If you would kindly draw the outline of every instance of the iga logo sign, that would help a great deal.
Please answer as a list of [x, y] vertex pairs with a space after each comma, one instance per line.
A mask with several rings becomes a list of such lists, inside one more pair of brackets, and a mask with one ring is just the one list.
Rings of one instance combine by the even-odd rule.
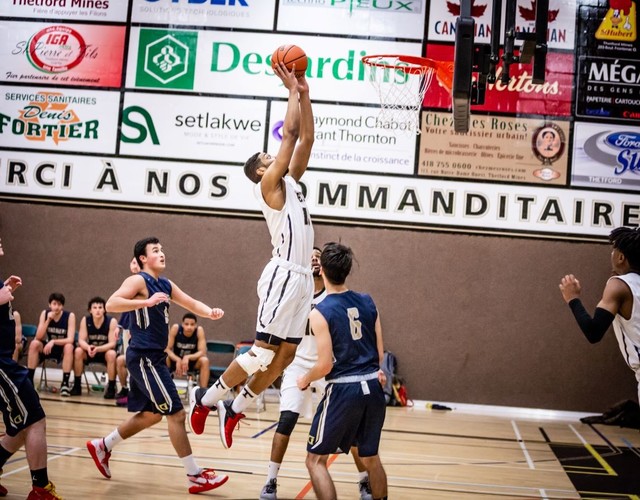
[[138, 67], [136, 77], [136, 86], [183, 89], [188, 90], [193, 88], [194, 79], [195, 59], [197, 48], [197, 32], [185, 31], [173, 31], [142, 29], [140, 32], [138, 54]]
[[36, 33], [28, 42], [27, 58], [33, 66], [42, 71], [49, 73], [59, 73], [64, 72], [78, 65], [84, 57], [86, 52], [87, 46], [82, 36], [75, 30], [66, 26], [58, 25], [51, 26]]

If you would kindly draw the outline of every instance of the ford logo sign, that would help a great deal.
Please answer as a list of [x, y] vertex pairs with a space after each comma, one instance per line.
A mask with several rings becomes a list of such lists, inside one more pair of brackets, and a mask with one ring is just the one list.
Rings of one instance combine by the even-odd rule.
[[605, 143], [613, 147], [621, 149], [631, 149], [640, 150], [640, 133], [621, 131], [623, 132], [618, 132], [607, 135], [605, 139]]

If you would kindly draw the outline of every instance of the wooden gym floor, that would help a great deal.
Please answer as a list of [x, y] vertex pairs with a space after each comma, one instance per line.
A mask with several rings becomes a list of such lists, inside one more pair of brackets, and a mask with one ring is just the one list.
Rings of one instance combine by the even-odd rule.
[[[591, 426], [580, 423], [575, 413], [542, 418], [534, 411], [498, 416], [462, 408], [446, 411], [428, 411], [423, 403], [413, 408], [389, 408], [381, 443], [381, 457], [389, 479], [389, 499], [517, 499], [640, 498], [640, 434], [637, 430], [606, 426]], [[194, 497], [188, 494], [182, 466], [170, 444], [165, 421], [120, 444], [111, 456], [112, 480], [106, 480], [99, 474], [85, 447], [86, 440], [107, 434], [129, 414], [103, 398], [99, 393], [64, 399], [44, 391], [41, 395], [46, 413], [50, 476], [65, 499], [185, 499]], [[272, 438], [278, 415], [276, 401], [270, 401], [263, 413], [251, 408], [234, 437], [234, 447], [225, 451], [219, 441], [217, 416], [211, 413], [204, 436], [189, 435], [198, 464], [229, 475], [229, 481], [218, 489], [200, 496], [229, 499], [256, 499], [264, 483]], [[310, 421], [301, 419], [295, 430], [279, 476], [278, 499], [314, 499], [304, 464], [306, 438]], [[24, 453], [21, 449], [5, 464], [2, 484], [10, 490], [7, 498], [25, 498], [30, 488], [29, 472]], [[340, 499], [358, 499], [357, 476], [350, 456], [339, 455], [329, 465]]]

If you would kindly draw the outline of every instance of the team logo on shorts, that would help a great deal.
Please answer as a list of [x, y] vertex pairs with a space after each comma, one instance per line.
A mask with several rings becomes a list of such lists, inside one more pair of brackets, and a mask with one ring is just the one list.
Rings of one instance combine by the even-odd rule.
[[308, 444], [310, 445], [314, 445], [316, 440], [314, 436], [309, 435], [308, 440]]

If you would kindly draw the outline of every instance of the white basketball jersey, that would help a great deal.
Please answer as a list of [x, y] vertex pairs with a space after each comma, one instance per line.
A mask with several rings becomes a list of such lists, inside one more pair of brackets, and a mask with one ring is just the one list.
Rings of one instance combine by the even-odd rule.
[[[316, 362], [318, 357], [316, 340], [313, 334], [311, 334], [309, 323], [307, 321], [307, 330], [296, 350], [296, 358], [301, 358], [305, 360], [314, 363]], [[326, 297], [326, 291], [324, 288], [320, 293], [314, 296], [312, 302], [311, 310]]]
[[261, 185], [257, 184], [255, 188], [255, 194], [258, 199], [270, 233], [273, 247], [272, 257], [279, 258], [309, 269], [313, 247], [313, 229], [306, 202], [299, 184], [287, 174], [284, 178], [285, 188], [285, 204], [281, 211], [275, 210], [268, 206], [264, 200], [261, 191]]
[[629, 320], [624, 319], [621, 315], [617, 314], [614, 319], [613, 324], [614, 330], [621, 352], [627, 363], [633, 370], [640, 370], [640, 275], [635, 273], [630, 273], [623, 275], [614, 277], [610, 279], [619, 279], [625, 282], [631, 290], [633, 297], [632, 313]]

